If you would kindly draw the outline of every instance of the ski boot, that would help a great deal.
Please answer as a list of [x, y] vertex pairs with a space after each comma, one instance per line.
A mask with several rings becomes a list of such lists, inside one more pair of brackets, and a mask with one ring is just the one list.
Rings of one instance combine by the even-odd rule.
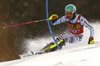
[[[48, 52], [56, 51], [58, 48], [56, 44], [53, 43], [55, 42], [52, 42], [47, 45], [42, 49], [40, 50], [47, 53]], [[65, 43], [63, 39], [62, 39], [57, 43], [60, 48], [62, 49], [62, 46], [66, 44]]]

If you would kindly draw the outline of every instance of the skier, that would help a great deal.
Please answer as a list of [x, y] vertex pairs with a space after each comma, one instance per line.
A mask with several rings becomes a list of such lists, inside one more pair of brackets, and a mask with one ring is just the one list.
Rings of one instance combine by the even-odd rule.
[[[88, 44], [92, 44], [95, 43], [94, 38], [94, 29], [92, 25], [82, 16], [81, 15], [76, 13], [76, 7], [72, 4], [68, 4], [65, 8], [65, 15], [58, 19], [58, 16], [56, 15], [52, 16], [52, 23], [51, 21], [52, 25], [56, 25], [64, 22], [67, 22], [68, 28], [68, 29], [57, 37], [56, 40], [58, 42], [62, 40], [63, 38], [63, 43], [65, 42], [66, 43], [75, 43], [81, 41], [83, 36], [84, 30], [84, 26], [90, 30], [90, 34]], [[51, 45], [55, 44], [55, 42], [51, 42], [51, 43], [48, 44]], [[52, 50], [52, 48], [50, 49], [48, 50]], [[63, 45], [59, 46], [62, 47], [62, 46]], [[56, 49], [53, 49], [53, 51], [54, 50]], [[62, 42], [59, 42], [61, 43], [62, 43]], [[48, 48], [48, 45], [47, 46]]]

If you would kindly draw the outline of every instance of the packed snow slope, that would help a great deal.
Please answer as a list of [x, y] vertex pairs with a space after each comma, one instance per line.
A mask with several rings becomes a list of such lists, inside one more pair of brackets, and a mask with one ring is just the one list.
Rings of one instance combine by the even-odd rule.
[[[97, 43], [90, 45], [86, 44], [88, 43], [89, 34], [89, 30], [86, 28], [85, 27], [85, 31], [83, 39], [81, 42], [73, 44], [65, 44], [67, 45], [63, 47], [62, 50], [54, 51], [56, 52], [47, 53], [39, 55], [28, 56], [21, 59], [7, 62], [4, 62], [0, 63], [0, 66], [100, 66], [100, 38], [99, 40], [100, 36], [100, 23], [94, 23], [96, 24], [91, 24], [94, 26], [95, 30], [95, 40]], [[53, 40], [49, 40], [52, 39], [51, 37], [45, 38], [46, 37], [34, 40], [30, 39], [26, 40], [26, 44], [29, 44], [27, 54], [31, 54], [30, 51], [38, 51], [49, 42]]]

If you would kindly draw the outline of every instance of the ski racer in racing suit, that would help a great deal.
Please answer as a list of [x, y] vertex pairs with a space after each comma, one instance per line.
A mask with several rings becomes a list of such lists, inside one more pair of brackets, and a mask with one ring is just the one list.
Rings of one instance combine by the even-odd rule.
[[78, 14], [76, 14], [76, 7], [72, 4], [70, 4], [66, 6], [65, 9], [65, 15], [61, 17], [61, 18], [57, 20], [57, 16], [53, 16], [52, 18], [53, 20], [52, 21], [52, 25], [56, 25], [64, 22], [67, 22], [68, 28], [68, 30], [67, 30], [63, 33], [60, 35], [59, 35], [57, 39], [61, 40], [62, 39], [66, 40], [64, 41], [70, 43], [74, 43], [80, 41], [81, 41], [82, 37], [83, 37], [84, 27], [84, 26], [88, 28], [90, 31], [90, 35], [89, 39], [88, 44], [90, 44], [94, 43], [94, 29], [92, 25], [82, 16]]
[[[63, 39], [65, 43], [75, 43], [81, 41], [81, 40], [83, 36], [84, 30], [84, 26], [88, 28], [90, 30], [90, 34], [88, 44], [92, 44], [95, 43], [94, 38], [94, 29], [92, 25], [82, 16], [78, 14], [76, 14], [76, 7], [72, 4], [70, 4], [66, 6], [65, 9], [65, 15], [58, 19], [58, 16], [57, 15], [53, 16], [52, 17], [52, 23], [51, 21], [52, 25], [55, 25], [66, 22], [68, 26], [68, 29], [57, 37], [56, 40], [58, 42]], [[48, 43], [51, 44], [55, 44], [55, 42], [50, 42], [52, 43]]]

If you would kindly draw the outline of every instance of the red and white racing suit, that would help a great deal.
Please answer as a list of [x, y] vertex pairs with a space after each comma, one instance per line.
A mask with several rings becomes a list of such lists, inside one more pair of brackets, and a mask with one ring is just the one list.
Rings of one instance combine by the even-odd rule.
[[66, 40], [64, 41], [68, 43], [73, 43], [81, 41], [81, 40], [83, 36], [84, 30], [84, 26], [88, 28], [90, 31], [90, 36], [94, 36], [94, 29], [92, 25], [82, 16], [78, 14], [77, 13], [75, 19], [71, 20], [68, 19], [66, 15], [61, 17], [61, 18], [56, 21], [57, 22], [52, 23], [52, 25], [56, 25], [64, 22], [67, 22], [68, 28], [66, 31], [59, 35], [57, 39], [56, 40], [58, 41], [62, 39]]

